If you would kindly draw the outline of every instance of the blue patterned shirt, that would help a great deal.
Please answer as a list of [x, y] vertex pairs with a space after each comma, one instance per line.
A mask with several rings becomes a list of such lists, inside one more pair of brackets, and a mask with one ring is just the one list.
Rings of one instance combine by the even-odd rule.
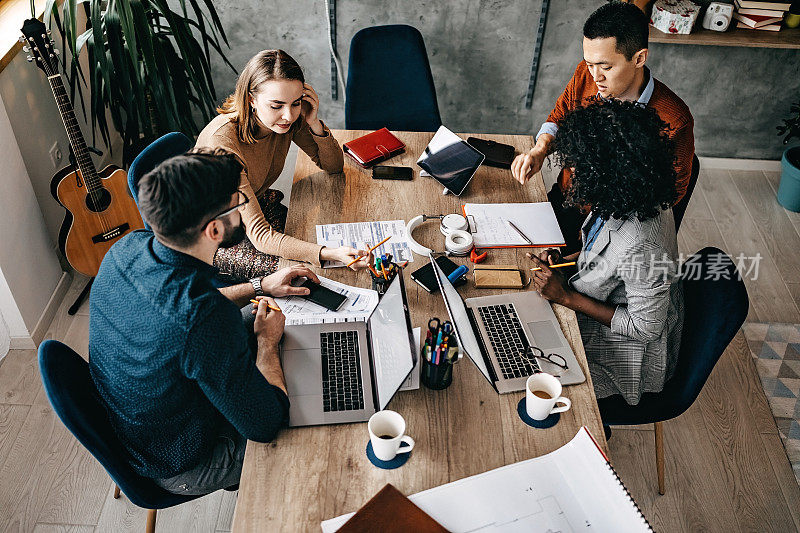
[[209, 455], [219, 435], [234, 436], [237, 432], [254, 441], [270, 441], [288, 421], [288, 399], [283, 391], [269, 384], [257, 368], [239, 309], [212, 285], [211, 280], [217, 270], [204, 262], [163, 245], [148, 231], [134, 231], [114, 244], [104, 258], [91, 291], [89, 361], [90, 371], [117, 435], [130, 453], [130, 465], [142, 475], [153, 478], [171, 477], [193, 468]]

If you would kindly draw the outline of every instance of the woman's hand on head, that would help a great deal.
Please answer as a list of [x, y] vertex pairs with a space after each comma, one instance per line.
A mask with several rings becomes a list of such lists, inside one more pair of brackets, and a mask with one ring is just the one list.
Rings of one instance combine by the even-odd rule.
[[304, 83], [302, 102], [303, 117], [315, 135], [323, 135], [324, 130], [318, 117], [319, 103], [319, 97], [316, 92], [310, 84]]

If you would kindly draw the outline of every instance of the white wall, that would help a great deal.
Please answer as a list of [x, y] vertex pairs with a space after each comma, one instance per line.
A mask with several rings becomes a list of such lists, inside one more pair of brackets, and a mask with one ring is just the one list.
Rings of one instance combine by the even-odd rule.
[[43, 313], [62, 275], [60, 264], [54, 250], [54, 243], [48, 235], [44, 220], [3, 101], [0, 96], [0, 152], [3, 156], [3, 167], [0, 173], [0, 276], [0, 310], [13, 338], [30, 336]]

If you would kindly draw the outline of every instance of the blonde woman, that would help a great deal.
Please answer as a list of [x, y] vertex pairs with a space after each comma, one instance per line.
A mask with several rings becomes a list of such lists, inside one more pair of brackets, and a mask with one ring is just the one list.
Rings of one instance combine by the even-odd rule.
[[[223, 149], [238, 155], [245, 165], [239, 189], [250, 200], [240, 208], [247, 239], [237, 246], [218, 250], [214, 263], [221, 271], [239, 279], [248, 279], [268, 274], [276, 270], [277, 256], [319, 265], [326, 260], [349, 263], [359, 255], [369, 255], [365, 252], [350, 247], [328, 248], [282, 234], [287, 210], [280, 204], [283, 194], [269, 188], [281, 173], [292, 140], [323, 170], [331, 174], [341, 173], [343, 169], [343, 154], [339, 145], [318, 116], [319, 98], [314, 89], [306, 83], [302, 70], [296, 61], [283, 50], [263, 50], [247, 62], [238, 79], [235, 90], [218, 109], [219, 114], [201, 131], [196, 144], [196, 148]], [[368, 258], [355, 263], [351, 268], [366, 268]]]

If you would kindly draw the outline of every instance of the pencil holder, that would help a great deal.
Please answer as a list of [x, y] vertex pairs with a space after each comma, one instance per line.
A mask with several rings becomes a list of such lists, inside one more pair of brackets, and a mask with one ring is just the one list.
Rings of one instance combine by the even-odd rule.
[[453, 376], [453, 367], [458, 358], [457, 347], [451, 347], [452, 359], [443, 359], [440, 363], [435, 364], [423, 356], [421, 374], [421, 382], [428, 388], [434, 390], [440, 390], [445, 389], [451, 385]]
[[392, 272], [387, 279], [382, 276], [377, 277], [373, 274], [371, 274], [372, 282], [372, 289], [376, 291], [381, 298], [384, 295], [394, 277], [400, 271], [399, 267], [394, 263], [390, 263], [393, 267]]

